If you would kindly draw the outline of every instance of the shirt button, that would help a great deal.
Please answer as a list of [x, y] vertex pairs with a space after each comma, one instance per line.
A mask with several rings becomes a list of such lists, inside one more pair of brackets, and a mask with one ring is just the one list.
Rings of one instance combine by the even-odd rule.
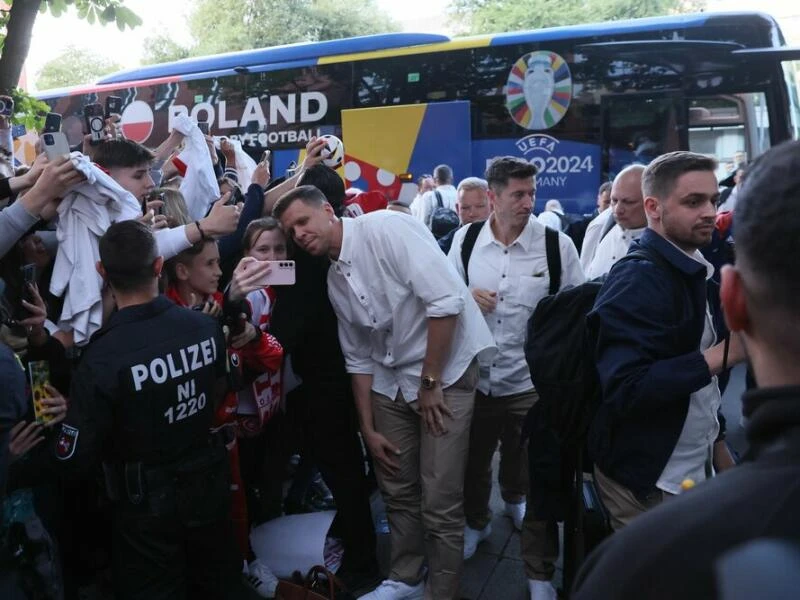
[[345, 276], [350, 277], [350, 273], [349, 272], [345, 274], [347, 275]]
[[508, 255], [506, 254], [508, 254], [508, 250], [506, 250], [508, 249], [504, 250], [504, 254]]
[[493, 362], [492, 367], [496, 367], [496, 363], [494, 363]]
[[500, 318], [499, 320], [498, 318], [497, 323], [500, 324], [501, 322]]
[[500, 297], [500, 298], [501, 303], [504, 299], [503, 297]]
[[375, 323], [377, 322], [375, 318], [374, 319], [373, 317], [372, 322]]
[[502, 274], [502, 276], [500, 277], [505, 278], [506, 276], [506, 274]]

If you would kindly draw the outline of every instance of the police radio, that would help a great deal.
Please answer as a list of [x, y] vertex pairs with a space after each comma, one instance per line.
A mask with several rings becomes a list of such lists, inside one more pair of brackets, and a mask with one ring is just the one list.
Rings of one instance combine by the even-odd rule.
[[86, 127], [86, 133], [91, 135], [91, 143], [96, 144], [102, 141], [104, 136], [105, 120], [104, 121], [105, 112], [103, 107], [98, 103], [94, 103], [84, 106], [83, 110]]

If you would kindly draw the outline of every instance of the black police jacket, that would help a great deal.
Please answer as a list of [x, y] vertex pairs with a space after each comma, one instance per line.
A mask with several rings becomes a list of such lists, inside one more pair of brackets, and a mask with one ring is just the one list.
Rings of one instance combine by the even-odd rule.
[[160, 296], [145, 304], [124, 308], [112, 315], [106, 326], [93, 336], [72, 379], [68, 414], [55, 440], [54, 454], [64, 468], [86, 470], [101, 459], [116, 462], [140, 462], [146, 465], [167, 464], [180, 459], [207, 442], [214, 412], [217, 379], [225, 376], [227, 356], [224, 337], [218, 321], [206, 315], [177, 306], [164, 297]]

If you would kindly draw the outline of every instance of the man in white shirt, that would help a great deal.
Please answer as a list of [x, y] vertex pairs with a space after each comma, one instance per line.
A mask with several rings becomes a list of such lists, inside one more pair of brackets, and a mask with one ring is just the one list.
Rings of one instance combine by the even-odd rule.
[[[391, 211], [377, 211], [354, 219], [338, 218], [317, 189], [303, 185], [283, 196], [276, 204], [273, 213], [297, 244], [312, 255], [328, 256], [333, 263], [328, 273], [328, 294], [339, 321], [339, 334], [347, 370], [350, 374], [363, 437], [375, 461], [377, 478], [386, 502], [392, 547], [390, 577], [365, 598], [376, 600], [431, 598], [446, 600], [456, 597], [463, 560], [463, 485], [478, 369], [477, 355], [494, 350], [493, 339], [475, 301], [451, 267], [428, 230], [414, 217]], [[427, 565], [427, 583], [422, 582]]]
[[432, 222], [432, 217], [434, 212], [439, 206], [439, 202], [437, 198], [437, 192], [442, 199], [442, 207], [451, 210], [456, 211], [457, 198], [457, 193], [456, 189], [453, 185], [453, 173], [451, 168], [445, 164], [436, 166], [433, 172], [433, 176], [435, 187], [433, 190], [425, 192], [419, 200], [420, 207], [419, 212], [420, 218], [430, 230]]
[[539, 214], [537, 218], [540, 223], [557, 231], [564, 231], [565, 227], [562, 218], [564, 215], [564, 210], [559, 200], [551, 199], [546, 202], [544, 210]]
[[[533, 511], [526, 515], [526, 497], [528, 493], [527, 449], [521, 444], [522, 427], [529, 409], [538, 400], [524, 356], [524, 344], [528, 320], [539, 301], [548, 294], [552, 275], [549, 271], [545, 239], [546, 227], [530, 215], [535, 196], [536, 167], [519, 158], [503, 157], [494, 160], [487, 170], [488, 192], [493, 211], [478, 234], [465, 271], [462, 248], [469, 226], [456, 233], [448, 258], [461, 276], [468, 281], [471, 292], [483, 313], [498, 349], [497, 355], [481, 362], [481, 375], [476, 396], [465, 485], [465, 559], [473, 555], [478, 543], [491, 533], [489, 502], [492, 483], [491, 462], [499, 440], [502, 444], [499, 481], [507, 515], [511, 517], [516, 528], [521, 531], [522, 552], [532, 598], [554, 600], [557, 594], [550, 583], [558, 553], [558, 530], [555, 522], [534, 520]], [[558, 248], [561, 258], [560, 287], [583, 284], [584, 278], [575, 247], [570, 238], [558, 232]]]
[[611, 192], [611, 209], [616, 225], [600, 240], [590, 265], [586, 270], [587, 279], [593, 279], [606, 274], [616, 262], [626, 254], [632, 241], [639, 238], [647, 225], [641, 183], [641, 178], [645, 167], [641, 165], [632, 165], [622, 170], [613, 181]]

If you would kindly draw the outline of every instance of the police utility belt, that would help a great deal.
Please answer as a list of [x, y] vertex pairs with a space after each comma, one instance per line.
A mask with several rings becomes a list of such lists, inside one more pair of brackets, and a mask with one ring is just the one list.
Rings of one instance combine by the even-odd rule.
[[210, 436], [208, 444], [189, 453], [186, 457], [166, 465], [148, 465], [138, 462], [104, 463], [103, 467], [108, 495], [119, 509], [160, 517], [176, 519], [187, 527], [202, 526], [225, 518], [229, 511], [231, 497], [229, 460], [224, 437], [221, 433]]

